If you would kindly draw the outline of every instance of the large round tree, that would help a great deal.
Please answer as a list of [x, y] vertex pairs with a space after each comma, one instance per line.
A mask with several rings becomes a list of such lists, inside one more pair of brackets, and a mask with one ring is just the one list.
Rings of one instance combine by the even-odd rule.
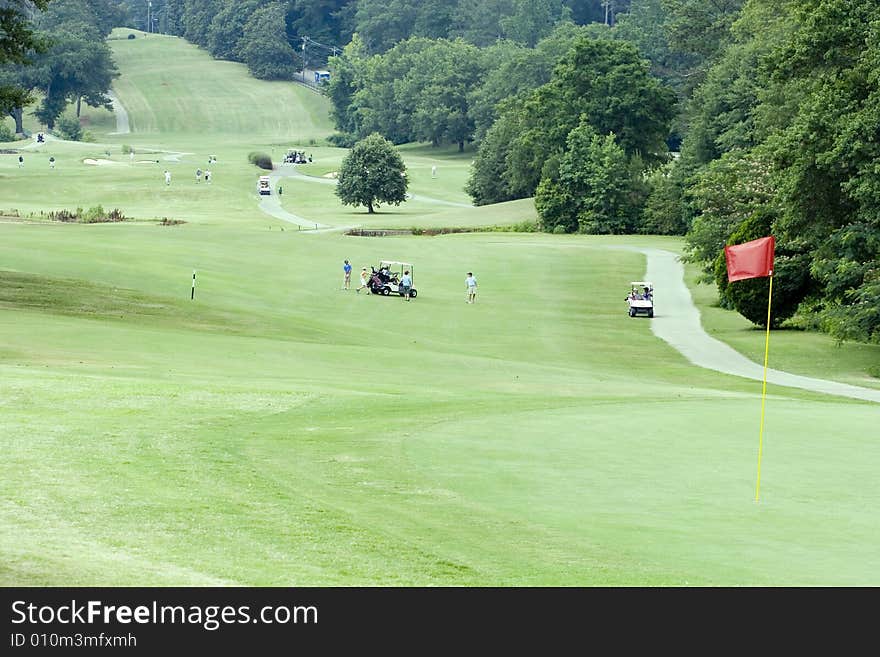
[[405, 200], [408, 180], [402, 158], [391, 142], [376, 132], [356, 143], [343, 161], [339, 173], [336, 194], [345, 205], [366, 206], [370, 214], [381, 203], [389, 203], [398, 205]]

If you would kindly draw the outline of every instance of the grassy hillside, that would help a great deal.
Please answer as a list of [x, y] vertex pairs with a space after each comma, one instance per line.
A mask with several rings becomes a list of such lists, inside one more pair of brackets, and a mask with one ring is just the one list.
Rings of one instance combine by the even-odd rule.
[[[191, 136], [197, 140], [214, 135], [231, 135], [237, 142], [245, 139], [262, 140], [273, 139], [285, 141], [325, 137], [332, 132], [327, 99], [303, 87], [283, 82], [267, 82], [253, 79], [242, 64], [215, 60], [206, 52], [176, 37], [116, 29], [110, 41], [114, 58], [123, 74], [114, 84], [115, 91], [123, 101], [129, 115], [132, 131], [140, 135], [175, 134], [176, 138]], [[130, 33], [137, 34], [135, 39], [123, 38]]]
[[[247, 132], [248, 111], [270, 118], [286, 108], [264, 105], [279, 96], [317, 112], [324, 100], [293, 88], [248, 80], [240, 67], [212, 61], [179, 40], [152, 36], [112, 42], [123, 74], [116, 89], [139, 132], [86, 144], [52, 142], [26, 152], [23, 170], [11, 154], [0, 155], [1, 206], [37, 216], [0, 221], [0, 570], [3, 585], [239, 584], [280, 585], [607, 585], [877, 584], [880, 571], [876, 423], [876, 405], [770, 386], [760, 505], [753, 502], [760, 386], [694, 367], [651, 334], [649, 321], [628, 319], [622, 299], [629, 282], [645, 274], [643, 256], [607, 246], [642, 245], [679, 250], [678, 239], [487, 233], [427, 237], [361, 238], [303, 232], [259, 212], [247, 152], [263, 147], [279, 157], [298, 138], [316, 158], [304, 171], [318, 178], [338, 167], [343, 152], [306, 141], [329, 130], [327, 119], [290, 112], [267, 132]], [[519, 221], [534, 216], [529, 200], [484, 209], [441, 205], [468, 201], [461, 189], [473, 154], [409, 146], [404, 150], [417, 200], [374, 217], [337, 204], [330, 184], [285, 179], [283, 201], [287, 211], [331, 225], [472, 225]], [[413, 261], [419, 297], [411, 303], [339, 290], [344, 257], [359, 269], [383, 258]], [[188, 222], [174, 227], [143, 221], [106, 225], [61, 225], [40, 219], [40, 211], [101, 203], [142, 220], [168, 215]], [[851, 378], [876, 351], [856, 356], [847, 356], [828, 369]], [[465, 272], [475, 271], [480, 286], [476, 305], [463, 304]], [[193, 171], [217, 154], [213, 185], [195, 184]], [[803, 360], [793, 339], [776, 353]], [[751, 348], [762, 336], [730, 326]], [[833, 352], [815, 342], [810, 360]], [[120, 150], [123, 143], [137, 146], [134, 162]], [[198, 271], [195, 300], [189, 300], [193, 269]]]

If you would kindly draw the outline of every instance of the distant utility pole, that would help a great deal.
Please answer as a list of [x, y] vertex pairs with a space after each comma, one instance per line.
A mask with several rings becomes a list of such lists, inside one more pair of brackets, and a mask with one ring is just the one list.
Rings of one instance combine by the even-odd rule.
[[306, 66], [307, 68], [306, 59], [307, 55], [306, 54], [306, 46], [308, 37], [303, 37], [302, 51], [303, 55], [303, 65], [302, 74], [303, 82], [307, 81], [306, 80]]
[[148, 33], [152, 32], [152, 25], [151, 10], [152, 4], [151, 0], [148, 0], [147, 5], [147, 17], [146, 21], [147, 25], [147, 31]]
[[612, 0], [603, 0], [602, 5], [605, 10], [605, 16], [604, 25], [610, 25], [613, 23], [613, 19]]

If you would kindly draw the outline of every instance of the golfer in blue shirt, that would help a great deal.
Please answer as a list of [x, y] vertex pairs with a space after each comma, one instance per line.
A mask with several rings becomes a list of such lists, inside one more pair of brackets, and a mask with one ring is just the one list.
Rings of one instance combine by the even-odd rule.
[[344, 274], [344, 280], [343, 289], [348, 290], [350, 289], [350, 282], [352, 267], [348, 260], [344, 260], [344, 268], [343, 266]]
[[412, 279], [410, 275], [409, 270], [406, 270], [401, 280], [401, 287], [404, 297], [408, 302], [411, 298], [410, 291], [412, 287]]

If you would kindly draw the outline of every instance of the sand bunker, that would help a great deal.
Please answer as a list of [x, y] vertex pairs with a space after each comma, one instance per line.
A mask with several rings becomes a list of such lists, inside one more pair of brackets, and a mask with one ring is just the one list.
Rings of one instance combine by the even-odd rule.
[[338, 178], [338, 172], [330, 172], [321, 176], [324, 178], [334, 179]]
[[103, 159], [99, 159], [87, 158], [83, 160], [83, 164], [98, 166], [115, 165], [120, 163], [111, 160]]

